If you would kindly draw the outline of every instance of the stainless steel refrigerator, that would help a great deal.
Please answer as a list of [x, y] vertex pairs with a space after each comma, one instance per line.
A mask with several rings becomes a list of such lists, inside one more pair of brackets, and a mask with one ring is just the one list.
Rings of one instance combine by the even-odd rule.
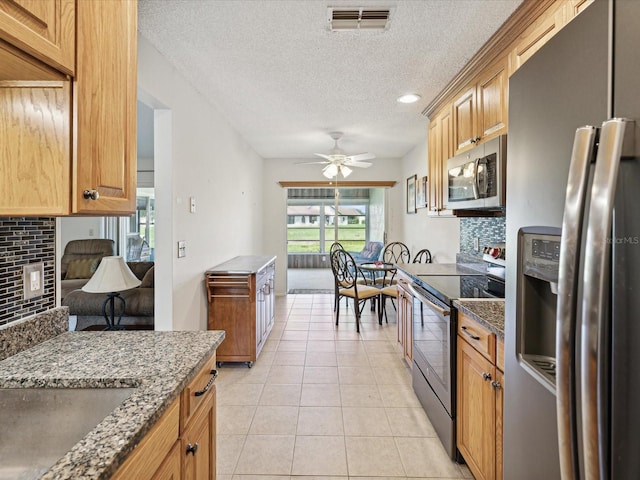
[[[505, 324], [504, 478], [509, 480], [640, 479], [640, 0], [595, 0], [510, 77], [506, 223], [508, 252], [519, 252], [507, 259]], [[532, 358], [541, 358], [545, 368], [533, 366]]]

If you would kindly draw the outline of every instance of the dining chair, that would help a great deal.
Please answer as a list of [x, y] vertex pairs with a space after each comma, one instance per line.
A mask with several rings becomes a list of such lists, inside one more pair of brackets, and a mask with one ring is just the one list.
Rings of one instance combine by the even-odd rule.
[[398, 288], [396, 284], [392, 284], [384, 287], [380, 289], [380, 297], [379, 304], [380, 302], [379, 311], [379, 322], [381, 325], [381, 318], [384, 313], [385, 322], [388, 323], [386, 308], [386, 299], [391, 297], [392, 305], [397, 312], [397, 308], [393, 300], [398, 298]]
[[[332, 243], [329, 250], [330, 258], [330, 262], [334, 252], [338, 250], [344, 250], [343, 246], [338, 242], [337, 241]], [[339, 300], [338, 283], [334, 282], [335, 291], [334, 292], [334, 312], [338, 311], [337, 310]], [[334, 272], [334, 276], [335, 278], [335, 274]]]
[[412, 262], [413, 263], [432, 263], [432, 257], [430, 251], [427, 249], [420, 249], [416, 254]]
[[[358, 283], [360, 271], [357, 267], [353, 258], [349, 253], [343, 250], [338, 249], [331, 254], [331, 265], [334, 276], [337, 294], [336, 304], [336, 326], [339, 322], [340, 306], [340, 299], [344, 297], [353, 299], [354, 303], [354, 311], [356, 318], [356, 329], [359, 333], [361, 313], [367, 300], [371, 299], [373, 301], [380, 296], [380, 289], [373, 286], [364, 285]], [[381, 325], [382, 313], [379, 307], [379, 322]]]
[[[393, 264], [400, 264], [409, 263], [410, 257], [410, 252], [407, 246], [401, 242], [392, 242], [385, 246], [382, 255], [383, 262]], [[379, 277], [374, 279], [375, 284], [382, 286], [394, 285], [398, 281], [394, 278], [398, 270], [394, 270], [390, 271], [390, 277], [385, 273], [384, 277]]]

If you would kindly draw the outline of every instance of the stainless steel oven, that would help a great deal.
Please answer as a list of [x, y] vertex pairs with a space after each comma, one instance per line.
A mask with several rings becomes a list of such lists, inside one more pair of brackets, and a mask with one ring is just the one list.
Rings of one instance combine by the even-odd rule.
[[412, 373], [414, 390], [446, 450], [452, 459], [456, 459], [455, 416], [455, 402], [456, 398], [455, 379], [456, 357], [456, 327], [455, 310], [415, 282], [410, 286], [414, 296], [413, 313], [413, 356], [414, 366]]

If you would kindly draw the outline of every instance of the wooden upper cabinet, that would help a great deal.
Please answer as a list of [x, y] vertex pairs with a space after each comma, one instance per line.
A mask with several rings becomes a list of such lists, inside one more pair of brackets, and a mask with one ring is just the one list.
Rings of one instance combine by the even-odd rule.
[[496, 61], [482, 71], [472, 84], [454, 99], [452, 108], [453, 114], [452, 130], [453, 134], [453, 148], [447, 158], [465, 151], [476, 145], [496, 136], [507, 132], [508, 92], [507, 58], [505, 56]]
[[0, 143], [2, 147], [0, 157], [0, 214], [9, 216], [64, 215], [69, 214], [70, 148], [71, 85], [69, 80], [61, 79], [57, 81], [0, 81]]
[[452, 133], [453, 129], [452, 112], [451, 106], [449, 104], [434, 116], [429, 125], [428, 140], [428, 212], [430, 215], [437, 214], [444, 208], [444, 202], [443, 198], [445, 185], [445, 168], [447, 159], [453, 156], [453, 150]]
[[471, 148], [478, 140], [477, 126], [476, 122], [477, 114], [477, 107], [476, 86], [473, 85], [458, 96], [453, 102], [453, 117], [454, 155]]
[[39, 59], [61, 71], [67, 74], [73, 75], [75, 70], [75, 0], [0, 0], [0, 38], [17, 47], [32, 56]]
[[[98, 1], [82, 1], [77, 3], [77, 64], [73, 87], [74, 91], [74, 132], [72, 212], [84, 214], [127, 214], [135, 211], [136, 187], [137, 20], [137, 1], [102, 0]], [[84, 191], [97, 191], [99, 199], [84, 198]]]
[[477, 119], [479, 136], [484, 141], [507, 132], [508, 100], [508, 82], [507, 61], [506, 57], [504, 57], [484, 71], [477, 84], [478, 110], [478, 115]]
[[565, 15], [565, 5], [561, 2], [557, 2], [530, 25], [514, 42], [510, 53], [509, 62], [509, 75], [513, 74], [519, 68], [551, 38], [563, 27], [566, 22]]

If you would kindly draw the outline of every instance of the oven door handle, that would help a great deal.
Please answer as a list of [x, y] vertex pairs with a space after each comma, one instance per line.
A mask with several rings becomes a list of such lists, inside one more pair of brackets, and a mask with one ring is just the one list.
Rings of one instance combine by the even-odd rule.
[[450, 316], [450, 310], [441, 307], [428, 299], [414, 288], [412, 285], [408, 285], [409, 289], [410, 289], [412, 294], [419, 299], [422, 303], [427, 304], [428, 307], [431, 308], [443, 316]]

